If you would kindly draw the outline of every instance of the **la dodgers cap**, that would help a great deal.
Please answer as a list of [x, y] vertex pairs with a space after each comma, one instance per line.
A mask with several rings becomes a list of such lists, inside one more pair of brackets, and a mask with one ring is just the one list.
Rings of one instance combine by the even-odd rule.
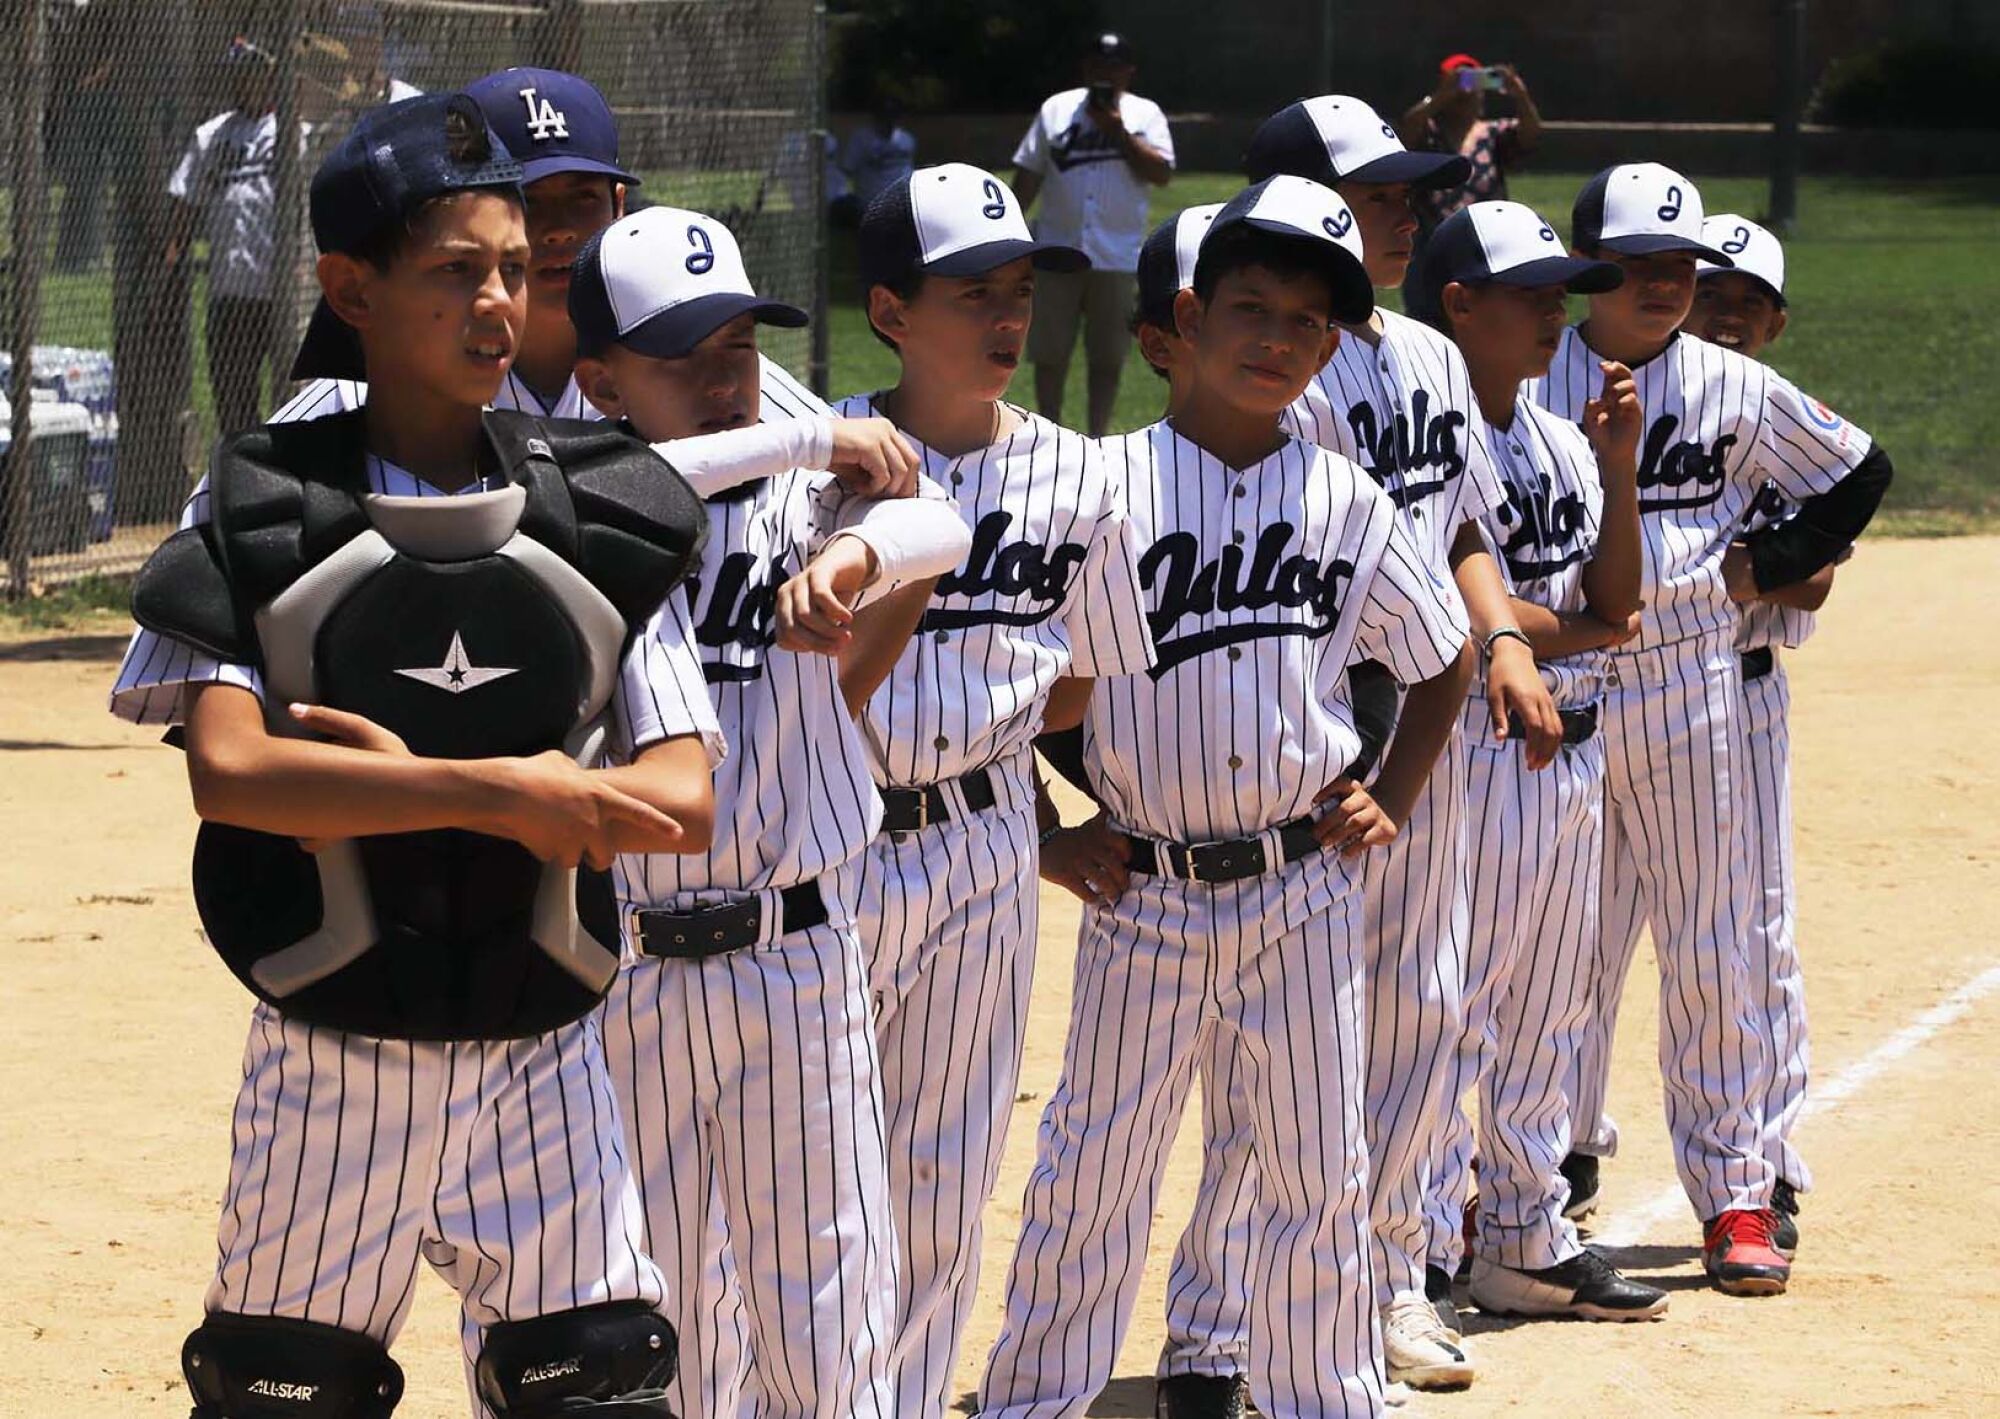
[[857, 235], [864, 289], [879, 284], [895, 285], [913, 273], [958, 277], [979, 275], [1027, 255], [1038, 269], [1066, 272], [1088, 268], [1088, 259], [1076, 248], [1036, 240], [1031, 234], [1017, 198], [1003, 182], [983, 169], [959, 162], [918, 169], [884, 189], [868, 204]]
[[680, 358], [721, 326], [748, 312], [762, 323], [794, 328], [808, 324], [807, 312], [786, 303], [761, 299], [751, 286], [736, 239], [723, 224], [701, 213], [658, 205], [626, 216], [589, 239], [577, 257], [568, 294], [568, 309], [581, 353], [595, 355], [614, 343], [656, 358]]
[[[1706, 217], [1702, 230], [1704, 240], [1729, 257], [1735, 270], [1751, 277], [1763, 284], [1780, 307], [1785, 306], [1785, 259], [1782, 246], [1777, 237], [1760, 224], [1733, 212]], [[1703, 260], [1697, 264], [1697, 277], [1711, 275], [1728, 268]]]
[[515, 67], [489, 74], [468, 84], [465, 92], [479, 105], [489, 124], [524, 167], [524, 184], [561, 172], [600, 173], [634, 186], [641, 180], [620, 163], [618, 126], [606, 98], [592, 83], [574, 74], [543, 68]]
[[1244, 158], [1245, 175], [1253, 182], [1278, 174], [1289, 174], [1331, 185], [1347, 180], [1376, 183], [1407, 183], [1424, 188], [1459, 185], [1470, 175], [1470, 162], [1460, 154], [1408, 151], [1393, 127], [1367, 103], [1347, 95], [1324, 95], [1292, 103], [1265, 120], [1252, 136]]
[[1627, 255], [1644, 255], [1687, 250], [1724, 268], [1733, 264], [1731, 258], [1704, 243], [1702, 198], [1694, 183], [1675, 171], [1657, 163], [1616, 164], [1596, 174], [1577, 197], [1572, 214], [1572, 246], [1584, 251], [1600, 246]]
[[1196, 261], [1196, 280], [1216, 249], [1218, 239], [1234, 227], [1247, 227], [1296, 242], [1306, 252], [1318, 258], [1333, 289], [1333, 316], [1342, 323], [1355, 324], [1368, 320], [1375, 307], [1374, 289], [1366, 271], [1362, 241], [1350, 208], [1329, 186], [1294, 175], [1277, 175], [1254, 184], [1229, 201], [1213, 218]]
[[1191, 287], [1201, 242], [1224, 204], [1216, 203], [1189, 207], [1158, 225], [1143, 243], [1138, 259], [1136, 280], [1138, 319], [1173, 331], [1173, 306], [1179, 291]]
[[[360, 251], [387, 226], [403, 221], [425, 201], [472, 189], [518, 192], [523, 170], [485, 121], [478, 105], [462, 93], [421, 95], [367, 111], [321, 163], [310, 184], [309, 209], [315, 244], [322, 253]], [[366, 377], [358, 337], [321, 299], [312, 316], [290, 374], [293, 379]]]
[[1560, 285], [1580, 294], [1612, 290], [1624, 282], [1624, 270], [1614, 263], [1569, 255], [1552, 226], [1526, 205], [1511, 201], [1486, 201], [1469, 205], [1442, 222], [1426, 244], [1416, 270], [1417, 296], [1411, 304], [1427, 310], [1437, 310], [1443, 287], [1452, 282], [1532, 287]]

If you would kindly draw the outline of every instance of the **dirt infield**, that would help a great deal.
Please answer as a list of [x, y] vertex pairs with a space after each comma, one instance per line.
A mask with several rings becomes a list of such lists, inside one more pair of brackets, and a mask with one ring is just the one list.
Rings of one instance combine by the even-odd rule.
[[[1804, 1243], [1791, 1296], [1771, 1302], [1728, 1300], [1701, 1286], [1695, 1224], [1678, 1200], [1661, 1126], [1648, 967], [1637, 967], [1612, 1092], [1629, 1148], [1607, 1171], [1602, 1230], [1618, 1263], [1674, 1288], [1673, 1311], [1657, 1325], [1472, 1325], [1481, 1380], [1465, 1395], [1423, 1397], [1406, 1412], [1462, 1419], [1499, 1414], [1985, 1415], [2000, 1411], [2000, 1365], [1989, 1335], [2000, 1292], [2000, 1243], [1988, 1221], [2000, 1207], [2000, 1132], [1987, 1115], [2000, 1048], [2000, 645], [1991, 610], [2000, 589], [2000, 538], [1869, 544], [1843, 573], [1818, 641], [1792, 659], [1802, 915], [1820, 1108], [1801, 1129], [1819, 1184], [1804, 1206]], [[176, 1355], [207, 1284], [247, 1000], [198, 940], [185, 867], [193, 828], [178, 755], [101, 709], [122, 634], [108, 627], [0, 645], [0, 922], [8, 1008], [0, 1039], [0, 1179], [0, 1416], [77, 1419], [186, 1414]], [[994, 1330], [1037, 1119], [1059, 1066], [1076, 913], [1050, 896], [1022, 1099], [987, 1231], [986, 1270], [960, 1377], [969, 1390]], [[1149, 1415], [1164, 1260], [1191, 1196], [1199, 1131], [1185, 1128], [1175, 1149], [1137, 1319], [1115, 1383], [1093, 1413]], [[427, 1277], [397, 1352], [411, 1379], [401, 1413], [429, 1418], [465, 1413], [451, 1294]]]

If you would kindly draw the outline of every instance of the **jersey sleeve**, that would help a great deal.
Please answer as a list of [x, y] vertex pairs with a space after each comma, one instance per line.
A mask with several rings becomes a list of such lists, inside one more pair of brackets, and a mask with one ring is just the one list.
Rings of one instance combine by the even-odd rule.
[[1432, 575], [1400, 526], [1394, 526], [1368, 589], [1355, 644], [1355, 659], [1381, 661], [1406, 685], [1434, 678], [1450, 666], [1470, 632], [1465, 610], [1456, 590]]
[[1012, 158], [1013, 167], [1042, 176], [1047, 172], [1046, 138], [1044, 132], [1045, 106], [1038, 110], [1027, 131], [1017, 146]]
[[198, 203], [205, 195], [207, 159], [211, 146], [208, 140], [211, 130], [210, 125], [205, 124], [192, 134], [168, 179], [167, 191], [170, 196], [183, 202]]
[[1149, 104], [1149, 111], [1137, 135], [1164, 158], [1170, 167], [1176, 166], [1176, 158], [1171, 130], [1163, 109], [1158, 104]]
[[1465, 445], [1464, 450], [1466, 486], [1463, 495], [1462, 520], [1481, 523], [1506, 501], [1506, 492], [1492, 455], [1487, 426], [1472, 398], [1468, 374], [1465, 385], [1470, 416], [1464, 429]]
[[1820, 401], [1810, 398], [1774, 370], [1766, 383], [1765, 416], [1759, 434], [1756, 462], [1757, 470], [1796, 501], [1829, 491], [1861, 462], [1871, 448], [1871, 437]]
[[711, 767], [722, 763], [728, 747], [695, 650], [686, 594], [678, 589], [672, 593], [640, 632], [627, 654], [612, 703], [620, 750], [630, 758], [656, 742], [689, 734], [699, 735]]
[[[1141, 673], [1155, 664], [1156, 656], [1146, 618], [1146, 601], [1138, 570], [1138, 533], [1131, 519], [1123, 486], [1105, 459], [1106, 497], [1065, 615], [1071, 650], [1071, 673], [1078, 676], [1103, 677]], [[1096, 450], [1088, 456], [1103, 458]]]
[[[135, 630], [119, 667], [109, 699], [111, 714], [138, 725], [168, 725], [183, 722], [189, 689], [222, 683], [246, 690], [263, 700], [265, 690], [256, 666], [220, 660], [180, 640], [140, 627]], [[193, 491], [180, 517], [180, 528], [203, 525], [211, 519], [206, 478]]]

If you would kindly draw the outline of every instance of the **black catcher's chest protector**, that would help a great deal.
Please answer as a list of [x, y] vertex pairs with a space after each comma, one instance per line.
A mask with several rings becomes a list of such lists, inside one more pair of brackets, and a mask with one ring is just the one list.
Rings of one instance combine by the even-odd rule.
[[[625, 647], [698, 556], [708, 521], [699, 500], [662, 460], [612, 426], [494, 411], [485, 416], [489, 447], [508, 481], [493, 491], [418, 500], [366, 492], [359, 413], [253, 430], [220, 445], [210, 471], [211, 524], [178, 532], [153, 555], [134, 587], [134, 614], [143, 626], [261, 670], [272, 733], [297, 733], [284, 707], [298, 700], [356, 712], [396, 732], [418, 756], [467, 759], [563, 750], [581, 763], [594, 762]], [[581, 1017], [601, 998], [616, 969], [618, 929], [607, 875], [548, 867], [511, 841], [458, 829], [374, 836], [307, 854], [293, 839], [206, 823], [197, 838], [193, 886], [209, 940], [248, 988], [294, 1018], [378, 1037], [441, 1040], [528, 1037]]]

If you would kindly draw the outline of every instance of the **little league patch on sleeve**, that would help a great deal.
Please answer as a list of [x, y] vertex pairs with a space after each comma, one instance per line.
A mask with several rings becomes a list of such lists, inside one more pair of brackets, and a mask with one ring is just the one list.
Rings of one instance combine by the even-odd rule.
[[1808, 397], [1804, 401], [1804, 407], [1807, 418], [1818, 427], [1830, 433], [1839, 433], [1839, 447], [1845, 448], [1849, 441], [1849, 427], [1840, 415], [1823, 402], [1815, 398]]

